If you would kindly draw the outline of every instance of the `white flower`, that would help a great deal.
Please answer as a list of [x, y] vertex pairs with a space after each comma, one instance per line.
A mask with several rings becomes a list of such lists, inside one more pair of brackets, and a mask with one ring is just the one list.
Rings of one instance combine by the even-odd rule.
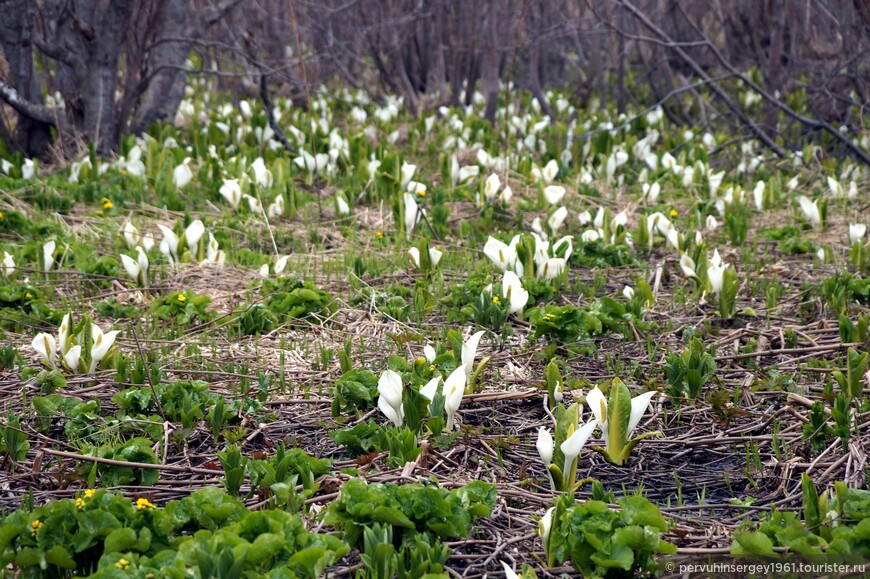
[[508, 267], [512, 267], [516, 261], [517, 257], [516, 251], [514, 247], [510, 246], [495, 238], [490, 236], [484, 246], [484, 254], [498, 267], [504, 272]]
[[60, 352], [67, 352], [70, 346], [70, 331], [72, 323], [72, 318], [71, 313], [68, 312], [64, 317], [58, 329], [58, 334], [57, 347]]
[[22, 172], [22, 179], [31, 179], [35, 176], [36, 172], [36, 165], [32, 159], [25, 159], [23, 163], [21, 168]]
[[718, 227], [718, 222], [714, 215], [707, 215], [705, 223], [706, 229], [710, 232], [714, 232]]
[[350, 208], [347, 202], [342, 195], [336, 194], [335, 199], [336, 206], [336, 210], [339, 215], [350, 215]]
[[461, 354], [462, 367], [464, 368], [466, 379], [470, 379], [473, 372], [473, 365], [479, 343], [482, 336], [484, 335], [485, 331], [481, 330], [469, 337], [462, 345]]
[[766, 186], [764, 181], [758, 181], [755, 186], [753, 191], [754, 201], [755, 206], [757, 211], [762, 211], [764, 207], [764, 200], [765, 186]]
[[539, 428], [536, 446], [538, 452], [545, 467], [547, 467], [552, 461], [554, 450], [554, 441], [552, 436], [548, 429], [543, 426]]
[[277, 259], [273, 267], [273, 271], [275, 275], [281, 275], [285, 270], [289, 259], [289, 255], [285, 255]]
[[820, 261], [824, 262], [826, 257], [826, 253], [824, 248], [819, 248], [817, 251], [817, 257]]
[[55, 338], [53, 335], [44, 332], [36, 335], [33, 340], [31, 346], [37, 353], [44, 364], [51, 368], [57, 368], [54, 361], [57, 351], [57, 346]]
[[697, 277], [696, 270], [696, 266], [694, 261], [687, 253], [683, 253], [680, 259], [680, 266], [684, 274], [688, 277], [692, 278]]
[[799, 180], [797, 176], [795, 176], [787, 182], [787, 186], [788, 190], [792, 191], [792, 190], [796, 189], [799, 184]]
[[592, 222], [592, 216], [588, 210], [584, 210], [584, 211], [578, 214], [578, 219], [581, 226], [584, 226]]
[[177, 189], [182, 189], [187, 185], [188, 185], [193, 178], [193, 173], [189, 166], [191, 159], [187, 156], [180, 165], [176, 166], [173, 172], [173, 181]]
[[512, 271], [509, 270], [504, 273], [502, 281], [502, 293], [504, 298], [508, 300], [509, 304], [508, 315], [521, 312], [528, 302], [529, 298], [529, 292], [523, 288], [522, 284], [518, 276]]
[[711, 286], [711, 290], [713, 294], [718, 295], [720, 294], [723, 288], [724, 276], [724, 272], [728, 265], [729, 264], [722, 264], [721, 261], [712, 261], [707, 270], [707, 276]]
[[12, 255], [5, 251], [4, 250], [4, 255], [0, 269], [5, 277], [9, 277], [15, 272], [16, 266], [14, 259]]
[[557, 185], [550, 185], [544, 188], [544, 196], [548, 203], [548, 204], [553, 205], [557, 204], [564, 196], [566, 192], [565, 187]]
[[634, 295], [634, 289], [627, 285], [625, 285], [622, 292], [623, 296], [628, 300], [632, 300], [632, 299]]
[[406, 187], [413, 177], [416, 171], [416, 165], [410, 164], [403, 162], [400, 172], [401, 172], [401, 187], [404, 188]]
[[[602, 391], [597, 386], [586, 396], [586, 402], [593, 414], [600, 428], [606, 445], [608, 444], [609, 438], [609, 432], [607, 426], [607, 413], [608, 403]], [[631, 399], [631, 411], [626, 436], [628, 439], [639, 423], [649, 404], [656, 391], [650, 391], [645, 393], [638, 395]]]
[[133, 281], [139, 283], [143, 286], [147, 285], [147, 271], [149, 266], [149, 262], [147, 256], [142, 247], [137, 245], [138, 259], [136, 260], [124, 254], [120, 255], [125, 270]]
[[177, 253], [178, 243], [179, 241], [173, 230], [166, 226], [158, 223], [158, 226], [161, 230], [163, 234], [163, 238], [160, 244], [160, 252], [171, 261], [178, 258]]
[[505, 204], [509, 203], [511, 199], [513, 194], [512, 189], [508, 184], [501, 192], [499, 196], [501, 203]]
[[420, 393], [431, 402], [434, 398], [437, 391], [437, 387], [441, 380], [441, 376], [436, 376], [430, 380], [421, 388]]
[[843, 196], [844, 192], [843, 186], [834, 178], [830, 176], [827, 176], [827, 183], [832, 195], [836, 197]]
[[218, 192], [225, 198], [232, 208], [237, 208], [240, 202], [242, 193], [240, 184], [238, 179], [225, 179]]
[[643, 193], [651, 203], [655, 203], [659, 196], [661, 190], [661, 186], [657, 181], [651, 184], [644, 183], [642, 187]]
[[258, 157], [252, 164], [250, 168], [254, 173], [254, 181], [258, 186], [269, 187], [273, 184], [273, 176], [270, 170], [266, 167], [262, 157]]
[[558, 163], [555, 159], [551, 159], [545, 166], [542, 172], [542, 176], [545, 183], [551, 183], [558, 173], [559, 169]]
[[426, 360], [429, 364], [432, 364], [436, 358], [436, 352], [434, 348], [428, 343], [423, 349], [424, 356]]
[[148, 232], [142, 236], [140, 246], [147, 252], [151, 250], [155, 246], [155, 241], [154, 237], [152, 233]]
[[416, 181], [410, 181], [407, 185], [407, 189], [409, 193], [420, 196], [424, 196], [427, 190], [427, 185]]
[[850, 224], [849, 226], [848, 233], [851, 246], [852, 245], [862, 242], [865, 236], [867, 227], [865, 224]]
[[200, 240], [203, 236], [205, 232], [204, 223], [198, 219], [192, 222], [191, 222], [185, 230], [185, 237], [188, 248], [196, 259], [196, 249]]
[[665, 237], [668, 243], [673, 246], [675, 250], [679, 251], [680, 238], [679, 233], [677, 229], [672, 226], [668, 231]]
[[407, 239], [410, 239], [412, 233], [417, 221], [417, 217], [418, 207], [413, 195], [407, 192], [403, 195], [404, 205], [404, 221]]
[[371, 183], [376, 177], [382, 161], [375, 159], [371, 159], [368, 164], [369, 183]]
[[82, 349], [81, 345], [75, 345], [69, 349], [63, 357], [63, 361], [68, 369], [73, 372], [78, 373], [80, 364]]
[[504, 571], [505, 575], [505, 579], [520, 579], [520, 577], [505, 561], [500, 561]]
[[259, 267], [258, 273], [261, 278], [268, 278], [269, 276], [269, 266], [268, 264], [264, 264]]
[[471, 178], [479, 175], [480, 166], [475, 165], [465, 166], [458, 169], [457, 178], [457, 183], [462, 183]]
[[248, 194], [244, 194], [243, 198], [247, 201], [250, 211], [256, 214], [263, 214], [263, 208], [261, 203], [258, 198]]
[[715, 197], [724, 179], [725, 171], [722, 171], [716, 174], [710, 173], [708, 175], [708, 180], [710, 192], [710, 197]]
[[403, 386], [401, 376], [393, 370], [389, 369], [383, 372], [379, 380], [377, 389], [380, 395], [378, 401], [378, 408], [393, 422], [396, 427], [401, 427], [404, 420], [404, 413], [402, 399]]
[[53, 255], [55, 251], [56, 247], [56, 243], [54, 240], [50, 240], [43, 245], [43, 266], [45, 272], [51, 271], [55, 263]]
[[[448, 431], [453, 430], [454, 420], [454, 416], [461, 404], [464, 394], [467, 377], [464, 365], [456, 368], [448, 377], [445, 381], [442, 390], [442, 394], [445, 398], [445, 402], [444, 407], [447, 414], [447, 420], [446, 427]], [[465, 352], [465, 346], [463, 346], [463, 359]]]
[[138, 230], [132, 223], [128, 221], [125, 225], [123, 229], [123, 234], [126, 242], [129, 248], [136, 247], [140, 242], [141, 238]]
[[571, 466], [575, 458], [579, 455], [598, 423], [594, 420], [591, 420], [578, 429], [574, 430], [574, 424], [570, 425], [568, 430], [570, 434], [566, 440], [559, 446], [564, 456], [565, 460], [563, 473], [567, 473], [571, 471]]
[[818, 205], [818, 200], [814, 201], [810, 201], [806, 196], [801, 196], [799, 199], [800, 206], [805, 217], [814, 226], [818, 226], [821, 222], [820, 211]]
[[551, 233], [555, 235], [559, 229], [560, 229], [568, 215], [568, 211], [565, 206], [561, 206], [549, 217], [547, 222]]
[[539, 268], [537, 278], [547, 280], [553, 279], [562, 274], [566, 267], [566, 262], [564, 258], [550, 258], [543, 263], [542, 267]]
[[269, 205], [268, 210], [268, 216], [271, 220], [279, 217], [283, 215], [285, 210], [285, 202], [283, 194], [279, 193], [275, 198], [274, 202]]
[[497, 174], [493, 173], [486, 179], [484, 187], [484, 196], [487, 201], [491, 201], [492, 199], [496, 197], [501, 186], [500, 178]]
[[92, 346], [91, 353], [91, 362], [87, 373], [93, 373], [106, 354], [113, 344], [120, 331], [111, 331], [104, 334], [100, 328], [95, 324], [91, 323]]
[[539, 521], [538, 528], [538, 533], [542, 540], [545, 553], [549, 550], [547, 547], [552, 525], [553, 514], [555, 510], [555, 507], [550, 507]]

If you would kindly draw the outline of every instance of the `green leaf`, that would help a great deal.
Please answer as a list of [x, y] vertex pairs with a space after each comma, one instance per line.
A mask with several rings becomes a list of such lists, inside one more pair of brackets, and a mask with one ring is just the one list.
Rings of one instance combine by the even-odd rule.
[[621, 465], [627, 457], [623, 457], [622, 453], [628, 442], [627, 436], [631, 413], [631, 394], [626, 385], [618, 378], [614, 378], [610, 390], [607, 412], [607, 425], [609, 433], [608, 447], [611, 459], [615, 460], [614, 464]]
[[665, 533], [668, 529], [668, 525], [658, 508], [645, 498], [640, 496], [630, 496], [620, 500], [618, 504], [622, 507], [622, 519], [629, 525], [649, 526]]
[[104, 544], [104, 553], [122, 552], [130, 550], [136, 544], [137, 540], [136, 532], [131, 528], [126, 527], [113, 530], [106, 538]]
[[375, 508], [373, 513], [375, 520], [397, 526], [411, 529], [415, 528], [414, 523], [403, 513], [398, 508], [383, 506], [379, 506]]
[[751, 532], [741, 531], [737, 531], [734, 535], [731, 547], [731, 554], [736, 556], [741, 555], [774, 555], [772, 540], [766, 535], [758, 531]]

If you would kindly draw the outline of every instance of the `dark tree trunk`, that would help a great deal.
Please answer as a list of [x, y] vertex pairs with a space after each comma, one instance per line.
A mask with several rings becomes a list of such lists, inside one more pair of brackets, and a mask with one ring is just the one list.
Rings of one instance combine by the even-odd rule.
[[[4, 18], [0, 18], [0, 38], [12, 81], [22, 98], [36, 104], [42, 104], [43, 100], [33, 70], [33, 61], [31, 28], [34, 18], [35, 4], [29, 0], [0, 0], [0, 13], [8, 15]], [[44, 158], [48, 153], [51, 142], [51, 126], [47, 123], [36, 120], [19, 113], [16, 125], [14, 146], [27, 156]], [[20, 15], [17, 17], [9, 17], [9, 15]]]
[[184, 94], [186, 79], [185, 64], [190, 47], [189, 43], [168, 40], [174, 38], [184, 38], [191, 1], [187, 0], [167, 0], [157, 27], [159, 31], [150, 49], [150, 54], [144, 72], [145, 87], [130, 127], [132, 133], [142, 133], [155, 122], [173, 119]]

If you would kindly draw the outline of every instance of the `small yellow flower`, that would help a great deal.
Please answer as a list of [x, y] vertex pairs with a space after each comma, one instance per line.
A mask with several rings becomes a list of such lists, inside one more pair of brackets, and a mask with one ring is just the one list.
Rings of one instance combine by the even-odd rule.
[[678, 212], [676, 209], [672, 209], [669, 214], [671, 218], [675, 218], [678, 216]]
[[415, 360], [415, 365], [417, 366], [421, 366], [426, 363], [426, 359], [424, 357], [418, 356]]
[[139, 498], [136, 502], [136, 510], [152, 510], [157, 507], [146, 498]]
[[25, 299], [31, 299], [33, 297], [31, 293], [30, 292], [26, 292], [25, 295]]
[[80, 497], [79, 497], [75, 499], [75, 505], [78, 510], [83, 510], [86, 504], [84, 499]]
[[499, 296], [495, 295], [493, 296], [492, 297], [492, 302], [496, 304], [500, 304], [500, 300]]
[[436, 370], [436, 366], [433, 364], [429, 366], [429, 370], [430, 372], [434, 372]]
[[108, 198], [104, 197], [101, 201], [103, 208], [103, 209], [108, 210], [112, 208], [113, 206], [112, 202]]
[[180, 293], [177, 296], [177, 298], [178, 302], [183, 303], [187, 301], [187, 299], [185, 295]]
[[555, 319], [555, 315], [550, 313], [548, 313], [543, 316], [543, 320], [546, 321], [552, 321]]
[[2, 212], [0, 212], [0, 220], [3, 220], [4, 218], [4, 216]]
[[35, 520], [31, 523], [31, 535], [35, 535], [39, 528], [40, 529], [43, 525], [43, 524], [39, 519]]
[[384, 234], [380, 231], [376, 231], [375, 234], [376, 238], [381, 239], [385, 238], [384, 237]]
[[92, 498], [96, 492], [96, 490], [94, 489], [86, 489], [84, 492], [84, 497], [87, 499]]
[[426, 193], [426, 190], [418, 187], [417, 194], [420, 197], [424, 197]]
[[115, 568], [120, 570], [124, 570], [128, 569], [130, 565], [129, 561], [123, 558], [114, 564]]

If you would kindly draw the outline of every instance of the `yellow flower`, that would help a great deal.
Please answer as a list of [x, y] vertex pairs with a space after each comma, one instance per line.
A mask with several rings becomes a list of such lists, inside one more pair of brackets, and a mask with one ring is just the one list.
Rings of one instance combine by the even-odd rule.
[[418, 188], [417, 193], [418, 196], [423, 197], [425, 196], [426, 192], [426, 190], [422, 188]]
[[31, 523], [31, 535], [35, 535], [39, 528], [40, 528], [44, 525], [43, 524], [39, 519], [35, 520]]
[[496, 304], [500, 304], [500, 300], [499, 296], [495, 295], [493, 296], [492, 297], [492, 302]]
[[114, 564], [115, 568], [120, 570], [124, 570], [128, 569], [130, 565], [129, 561], [123, 558], [121, 559]]
[[552, 321], [555, 319], [555, 315], [550, 313], [548, 313], [543, 316], [543, 320], [546, 321]]
[[87, 499], [91, 498], [96, 493], [96, 489], [86, 489], [84, 492], [84, 497]]
[[30, 292], [26, 292], [25, 295], [25, 299], [31, 299], [33, 297], [31, 293]]
[[426, 359], [421, 356], [419, 356], [415, 358], [415, 366], [421, 366], [426, 363]]
[[429, 366], [429, 370], [430, 372], [434, 372], [436, 370], [436, 366], [433, 364]]
[[75, 505], [78, 510], [83, 510], [85, 506], [85, 501], [83, 498], [79, 497], [75, 499]]
[[109, 210], [113, 208], [113, 205], [111, 201], [107, 200], [102, 204], [104, 210]]
[[375, 234], [376, 238], [381, 239], [385, 238], [384, 237], [384, 234], [380, 231], [376, 231]]
[[136, 502], [136, 510], [152, 510], [157, 507], [146, 498], [139, 498]]
[[0, 220], [3, 220], [4, 216], [2, 212], [0, 212]]
[[185, 295], [180, 293], [177, 296], [177, 298], [178, 302], [183, 303], [187, 301], [187, 299]]
[[669, 214], [671, 218], [675, 218], [678, 216], [678, 212], [676, 209], [672, 209]]

